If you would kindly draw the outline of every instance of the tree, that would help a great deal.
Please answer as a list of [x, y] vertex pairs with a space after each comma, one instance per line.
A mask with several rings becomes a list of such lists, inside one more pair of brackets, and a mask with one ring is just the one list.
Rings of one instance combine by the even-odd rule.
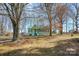
[[14, 41], [18, 39], [19, 29], [19, 21], [20, 21], [23, 10], [26, 4], [18, 3], [4, 3], [3, 6], [5, 9], [8, 15], [8, 16], [10, 19], [12, 23], [13, 29], [13, 37], [12, 41]]
[[51, 12], [52, 4], [45, 4], [46, 9], [49, 21], [50, 25], [49, 28], [50, 26], [50, 36], [52, 36], [52, 17], [53, 19]]
[[52, 18], [53, 20], [52, 13], [52, 8], [53, 4], [51, 3], [45, 3], [43, 7], [46, 12], [45, 13], [47, 14], [49, 21], [49, 25], [50, 23], [49, 28], [50, 28], [49, 31], [50, 32], [49, 35], [52, 36], [52, 25], [53, 27], [52, 22]]
[[59, 19], [58, 21], [59, 25], [59, 31], [61, 35], [62, 33], [63, 27], [62, 24], [63, 26], [62, 21], [63, 20], [65, 13], [66, 15], [67, 9], [66, 5], [62, 4], [58, 4], [56, 8], [56, 14]]
[[75, 8], [76, 11], [74, 15], [75, 16], [75, 20], [76, 32], [78, 32], [78, 19], [79, 11], [79, 7], [77, 3], [73, 4], [72, 4]]

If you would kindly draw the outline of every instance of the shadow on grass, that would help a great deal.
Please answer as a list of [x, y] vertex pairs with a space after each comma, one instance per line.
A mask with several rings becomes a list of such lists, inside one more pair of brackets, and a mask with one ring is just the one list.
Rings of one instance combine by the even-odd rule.
[[8, 43], [13, 41], [9, 39], [8, 39], [0, 39], [0, 44], [3, 44]]
[[76, 38], [72, 39], [63, 40], [56, 42], [58, 44], [54, 47], [46, 48], [32, 48], [28, 50], [29, 49], [19, 49], [8, 52], [1, 54], [0, 55], [5, 56], [78, 56], [79, 54], [79, 38]]

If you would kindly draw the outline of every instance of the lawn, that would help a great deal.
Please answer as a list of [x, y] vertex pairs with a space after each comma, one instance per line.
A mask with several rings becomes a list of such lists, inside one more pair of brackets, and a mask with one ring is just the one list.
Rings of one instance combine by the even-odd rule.
[[54, 56], [69, 55], [79, 55], [79, 34], [73, 34], [75, 35], [71, 37], [71, 35], [69, 34], [65, 34], [61, 35], [53, 35], [52, 37], [48, 36], [43, 36], [31, 37], [33, 36], [20, 37], [17, 41], [13, 42], [12, 42], [10, 37], [0, 36], [0, 55], [11, 56]]

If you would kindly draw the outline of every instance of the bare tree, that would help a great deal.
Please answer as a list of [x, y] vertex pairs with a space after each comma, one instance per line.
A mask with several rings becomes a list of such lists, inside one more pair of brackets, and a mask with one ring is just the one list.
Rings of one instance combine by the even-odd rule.
[[59, 25], [59, 31], [61, 35], [62, 33], [63, 27], [62, 24], [63, 26], [62, 21], [63, 20], [65, 13], [66, 15], [67, 9], [66, 5], [62, 4], [57, 4], [56, 10], [56, 14], [59, 19], [58, 21]]
[[75, 7], [75, 11], [76, 10], [74, 14], [75, 20], [76, 32], [78, 32], [78, 20], [79, 10], [79, 6], [76, 2], [75, 4], [71, 4]]
[[46, 9], [49, 21], [50, 25], [49, 28], [50, 26], [50, 36], [52, 36], [52, 20], [53, 18], [51, 13], [52, 5], [53, 4], [45, 4]]
[[53, 18], [52, 13], [52, 9], [53, 3], [44, 3], [43, 6], [42, 10], [43, 9], [44, 10], [48, 17], [49, 21], [49, 29], [50, 27], [49, 32], [50, 32], [49, 35], [52, 36], [52, 31], [53, 27], [51, 26], [53, 26], [52, 21]]
[[23, 10], [26, 4], [18, 3], [4, 3], [3, 6], [8, 14], [8, 16], [10, 19], [12, 23], [13, 29], [13, 37], [12, 41], [14, 41], [18, 39], [19, 29], [19, 21], [20, 21]]

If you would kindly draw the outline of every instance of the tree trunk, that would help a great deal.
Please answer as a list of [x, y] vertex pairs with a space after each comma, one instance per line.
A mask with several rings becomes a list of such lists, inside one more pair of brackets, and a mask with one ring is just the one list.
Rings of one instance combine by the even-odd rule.
[[73, 33], [74, 31], [74, 19], [73, 21]]
[[62, 16], [60, 19], [60, 23], [59, 27], [60, 25], [59, 30], [60, 34], [62, 34], [62, 28], [63, 30], [62, 25]]
[[3, 24], [4, 20], [3, 22], [4, 19], [2, 17], [1, 24], [1, 35], [5, 34], [4, 33], [4, 30], [3, 32], [4, 28], [3, 30]]
[[77, 21], [77, 19], [75, 23], [76, 25], [76, 33], [78, 33], [78, 30]]
[[66, 35], [67, 33], [67, 18], [66, 20]]
[[3, 35], [3, 22], [1, 25], [1, 35]]
[[52, 19], [50, 22], [50, 34], [48, 35], [52, 36]]
[[18, 38], [19, 31], [19, 27], [18, 24], [14, 25], [13, 23], [13, 37], [12, 41], [16, 41]]
[[62, 34], [62, 25], [60, 25], [59, 32], [60, 30], [60, 34]]
[[73, 20], [73, 24], [72, 22], [73, 27], [73, 31], [71, 32], [71, 36], [73, 36], [74, 32], [73, 34], [74, 30], [74, 18]]

